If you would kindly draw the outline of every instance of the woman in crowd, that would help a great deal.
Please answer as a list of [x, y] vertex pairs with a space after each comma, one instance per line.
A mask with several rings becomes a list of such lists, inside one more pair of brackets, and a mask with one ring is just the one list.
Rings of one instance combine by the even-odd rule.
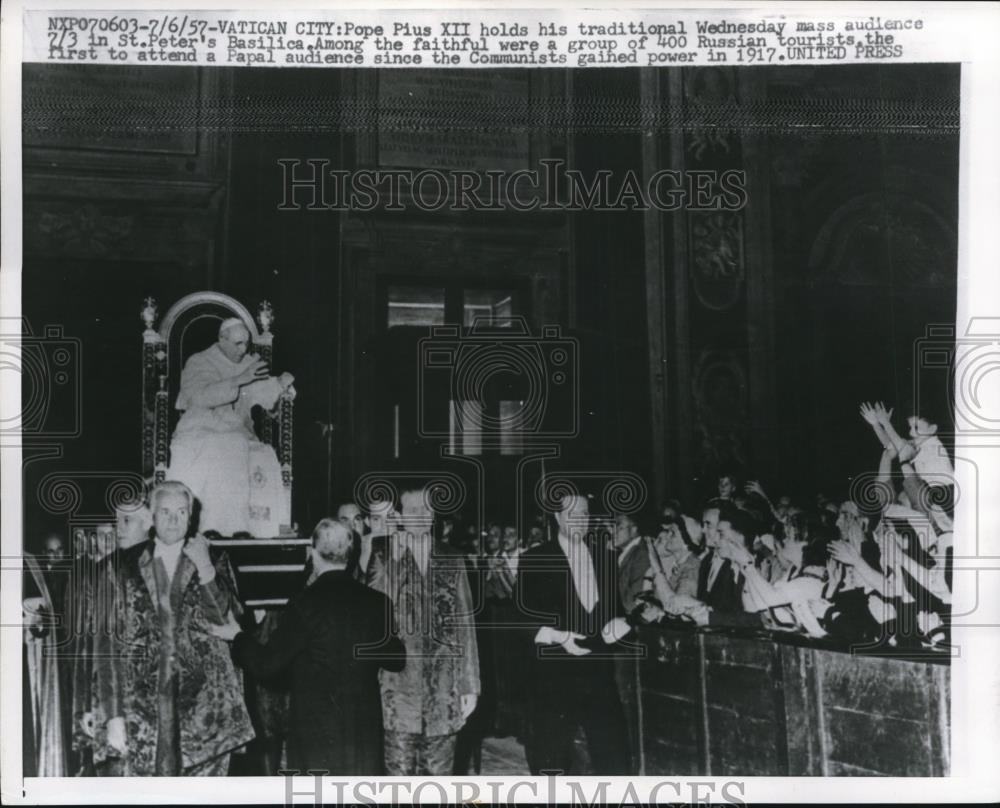
[[756, 566], [754, 557], [743, 541], [729, 535], [722, 537], [728, 544], [729, 557], [737, 564], [745, 579], [744, 603], [748, 611], [767, 612], [771, 627], [786, 630], [801, 630], [814, 637], [821, 637], [827, 634], [819, 622], [831, 604], [822, 597], [827, 574], [826, 565], [827, 557], [825, 536], [818, 530], [819, 536], [785, 537], [776, 544], [776, 554], [786, 566], [785, 575], [771, 584]]

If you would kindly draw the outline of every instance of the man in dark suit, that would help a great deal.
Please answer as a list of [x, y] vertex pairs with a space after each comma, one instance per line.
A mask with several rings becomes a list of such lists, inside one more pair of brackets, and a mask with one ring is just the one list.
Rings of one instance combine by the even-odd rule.
[[533, 775], [545, 771], [572, 772], [575, 733], [581, 726], [585, 732], [594, 775], [628, 774], [628, 749], [624, 713], [615, 680], [615, 654], [623, 650], [618, 644], [629, 631], [618, 594], [618, 570], [614, 549], [595, 540], [589, 529], [589, 507], [585, 496], [566, 495], [555, 518], [558, 533], [554, 539], [527, 551], [521, 556], [516, 589], [517, 606], [527, 627], [527, 640], [532, 643], [533, 689], [532, 721], [527, 744], [528, 763]]
[[702, 560], [699, 570], [697, 598], [715, 610], [727, 611], [742, 610], [741, 589], [735, 581], [731, 563], [720, 551], [718, 526], [720, 518], [721, 505], [714, 501], [704, 509], [702, 524], [708, 550]]
[[367, 531], [365, 538], [368, 544], [368, 553], [356, 566], [355, 577], [360, 582], [372, 587], [375, 576], [385, 569], [385, 560], [389, 538], [397, 530], [399, 517], [395, 503], [391, 500], [376, 498], [368, 503], [367, 515], [364, 519], [364, 526]]
[[708, 552], [703, 558], [699, 569], [697, 598], [710, 607], [709, 625], [723, 625], [757, 627], [761, 625], [760, 615], [745, 612], [743, 600], [744, 578], [740, 571], [726, 555], [725, 545], [721, 541], [719, 523], [739, 524], [753, 538], [753, 530], [749, 525], [752, 518], [726, 501], [712, 499], [703, 512], [702, 527]]
[[291, 668], [291, 710], [288, 740], [288, 767], [300, 771], [324, 771], [333, 775], [374, 775], [382, 772], [382, 719], [378, 675], [379, 668], [400, 672], [405, 664], [405, 651], [392, 623], [392, 607], [388, 598], [357, 581], [346, 570], [353, 547], [352, 531], [336, 520], [324, 519], [316, 527], [310, 552], [315, 576], [311, 584], [289, 603], [267, 645], [261, 645], [250, 633], [243, 633], [235, 621], [212, 632], [233, 642], [232, 654], [238, 663], [263, 680]]

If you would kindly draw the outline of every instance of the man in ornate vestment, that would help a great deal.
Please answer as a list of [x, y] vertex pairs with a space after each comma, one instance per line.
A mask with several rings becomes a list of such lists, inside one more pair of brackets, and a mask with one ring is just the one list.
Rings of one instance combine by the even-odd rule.
[[189, 358], [183, 368], [176, 408], [183, 411], [171, 442], [171, 461], [167, 478], [186, 483], [201, 503], [200, 532], [215, 531], [226, 537], [242, 531], [262, 538], [279, 536], [280, 526], [291, 524], [288, 502], [282, 487], [281, 470], [273, 448], [260, 441], [254, 432], [251, 412], [255, 404], [271, 410], [282, 395], [294, 395], [292, 375], [270, 376], [263, 360], [247, 352], [250, 334], [241, 320], [232, 317], [221, 324], [217, 343]]
[[225, 642], [210, 634], [210, 627], [225, 625], [231, 616], [242, 612], [227, 555], [212, 548], [202, 535], [187, 537], [192, 503], [192, 493], [182, 484], [169, 480], [156, 487], [150, 497], [154, 536], [113, 555], [114, 602], [101, 619], [109, 630], [96, 632], [94, 649], [95, 761], [118, 760], [115, 772], [125, 776], [219, 776], [227, 774], [230, 754], [254, 738], [241, 682]]
[[395, 620], [406, 651], [406, 664], [402, 671], [380, 671], [386, 774], [393, 776], [446, 776], [452, 773], [457, 734], [476, 707], [480, 688], [478, 656], [470, 589], [464, 559], [458, 552], [435, 540], [432, 529], [434, 516], [425, 487], [414, 487], [402, 493], [401, 529], [388, 539], [385, 556], [373, 554], [370, 586], [391, 598]]

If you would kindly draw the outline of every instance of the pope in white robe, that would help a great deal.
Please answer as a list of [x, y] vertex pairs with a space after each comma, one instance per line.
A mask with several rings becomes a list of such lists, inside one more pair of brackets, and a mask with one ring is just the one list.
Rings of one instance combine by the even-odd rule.
[[243, 531], [262, 538], [279, 536], [281, 525], [291, 525], [288, 501], [282, 486], [281, 469], [273, 448], [259, 440], [254, 431], [251, 413], [256, 404], [270, 411], [285, 391], [294, 394], [292, 375], [270, 376], [263, 360], [248, 352], [249, 331], [239, 318], [231, 318], [220, 325], [218, 342], [189, 358], [182, 371], [180, 388], [175, 407], [183, 412], [171, 441], [171, 459], [167, 478], [185, 483], [201, 502], [200, 532], [215, 530], [225, 537]]

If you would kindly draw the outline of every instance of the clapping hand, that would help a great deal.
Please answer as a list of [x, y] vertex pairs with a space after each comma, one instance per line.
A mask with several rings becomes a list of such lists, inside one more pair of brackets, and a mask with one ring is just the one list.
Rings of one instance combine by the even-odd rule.
[[186, 540], [182, 552], [195, 564], [201, 583], [207, 583], [215, 577], [215, 569], [210, 556], [208, 539], [199, 534]]
[[883, 425], [888, 425], [891, 421], [891, 417], [895, 409], [891, 408], [887, 410], [883, 402], [880, 401], [875, 403], [873, 407], [877, 420]]
[[227, 614], [228, 622], [222, 625], [210, 624], [208, 628], [209, 632], [218, 638], [231, 643], [242, 630], [234, 615], [231, 612]]
[[728, 539], [723, 539], [722, 546], [726, 547], [725, 557], [729, 558], [736, 563], [741, 566], [754, 563], [754, 558], [748, 549], [742, 544]]
[[859, 409], [862, 417], [868, 424], [874, 427], [879, 423], [879, 418], [874, 406], [867, 402], [862, 402]]
[[855, 546], [848, 542], [842, 540], [830, 542], [828, 550], [832, 559], [847, 566], [854, 566], [861, 562], [862, 558], [859, 551]]

